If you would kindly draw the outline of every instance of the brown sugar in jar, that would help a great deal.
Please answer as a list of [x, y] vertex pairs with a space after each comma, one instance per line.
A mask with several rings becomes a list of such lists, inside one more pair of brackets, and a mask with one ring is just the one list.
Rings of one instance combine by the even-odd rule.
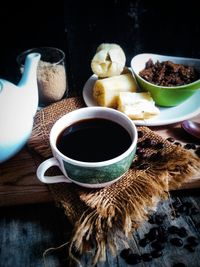
[[67, 84], [66, 83], [66, 75], [65, 66], [61, 64], [59, 64], [51, 63], [40, 60], [37, 70], [37, 77], [38, 83], [39, 99], [40, 105], [45, 105], [61, 100], [65, 93]]

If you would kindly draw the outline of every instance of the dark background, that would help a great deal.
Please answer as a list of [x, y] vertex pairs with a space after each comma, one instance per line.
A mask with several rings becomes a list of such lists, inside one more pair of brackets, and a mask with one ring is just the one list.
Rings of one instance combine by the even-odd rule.
[[200, 32], [199, 3], [195, 0], [186, 1], [124, 0], [79, 1], [75, 0], [41, 1], [36, 0], [26, 2], [18, 1], [15, 4], [10, 1], [4, 2], [0, 9], [0, 34], [1, 38], [0, 61], [0, 77], [16, 82], [19, 80], [19, 75], [16, 60], [16, 56], [24, 50], [35, 47], [44, 46], [55, 46], [65, 51], [70, 90], [71, 95], [81, 92], [85, 82], [91, 74], [90, 62], [98, 45], [103, 42], [112, 42], [120, 44], [125, 52], [128, 66], [132, 57], [138, 53], [151, 52], [160, 54], [200, 58]]

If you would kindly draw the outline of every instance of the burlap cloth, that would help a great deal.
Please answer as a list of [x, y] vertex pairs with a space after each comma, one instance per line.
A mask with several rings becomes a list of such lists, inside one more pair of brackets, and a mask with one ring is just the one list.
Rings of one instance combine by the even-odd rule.
[[[187, 150], [171, 143], [161, 137], [146, 127], [138, 127], [141, 136], [138, 141], [139, 145], [144, 144], [146, 140], [153, 140], [153, 146], [140, 146], [145, 152], [142, 161], [137, 155], [129, 171], [118, 181], [108, 187], [96, 190], [87, 189], [76, 185], [63, 183], [50, 185], [49, 188], [56, 202], [62, 206], [66, 215], [74, 227], [69, 249], [76, 248], [80, 253], [84, 252], [85, 244], [91, 243], [95, 250], [93, 260], [94, 264], [100, 260], [105, 260], [106, 250], [107, 244], [114, 252], [116, 243], [117, 232], [122, 232], [126, 237], [144, 221], [147, 217], [150, 209], [156, 205], [157, 201], [167, 197], [169, 189], [178, 188], [185, 180], [189, 179], [200, 170], [200, 160]], [[33, 149], [41, 156], [41, 161], [52, 156], [49, 143], [49, 133], [55, 121], [63, 115], [71, 111], [85, 106], [81, 97], [62, 100], [41, 110], [36, 115], [32, 135], [28, 144]]]

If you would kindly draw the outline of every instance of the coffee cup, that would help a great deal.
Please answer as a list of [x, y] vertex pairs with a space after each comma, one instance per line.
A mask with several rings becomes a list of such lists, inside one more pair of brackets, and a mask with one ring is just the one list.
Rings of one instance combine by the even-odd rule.
[[[46, 160], [40, 164], [37, 170], [37, 176], [40, 181], [47, 184], [64, 182], [69, 183], [75, 183], [81, 186], [91, 188], [99, 188], [107, 186], [115, 182], [123, 176], [129, 169], [135, 155], [138, 139], [136, 126], [127, 116], [119, 111], [105, 107], [85, 107], [71, 112], [63, 116], [55, 122], [50, 132], [50, 144], [53, 156], [52, 158]], [[64, 175], [50, 176], [45, 175], [46, 171], [52, 166], [58, 166]]]

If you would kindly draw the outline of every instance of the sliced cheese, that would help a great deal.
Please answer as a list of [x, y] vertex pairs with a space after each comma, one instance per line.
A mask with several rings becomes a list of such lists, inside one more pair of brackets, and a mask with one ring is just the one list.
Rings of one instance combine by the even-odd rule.
[[160, 111], [159, 110], [155, 105], [155, 103], [150, 94], [151, 93], [145, 92], [140, 93], [130, 92], [121, 92], [119, 93], [118, 104], [118, 110], [119, 110], [124, 113], [132, 119], [136, 120], [140, 120], [152, 118], [153, 117], [159, 115]]

